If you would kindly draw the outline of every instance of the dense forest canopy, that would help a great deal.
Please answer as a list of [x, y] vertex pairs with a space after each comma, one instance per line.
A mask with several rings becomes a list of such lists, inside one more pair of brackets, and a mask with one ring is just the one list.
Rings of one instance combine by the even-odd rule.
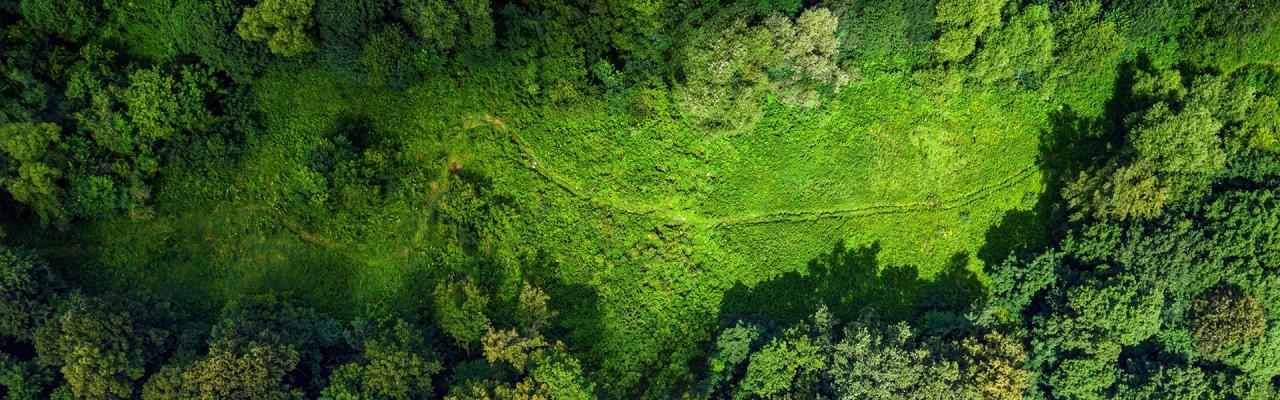
[[10, 0], [0, 2], [0, 397], [8, 399], [350, 399], [827, 398], [858, 399], [1272, 399], [1280, 394], [1280, 1], [1264, 0]]

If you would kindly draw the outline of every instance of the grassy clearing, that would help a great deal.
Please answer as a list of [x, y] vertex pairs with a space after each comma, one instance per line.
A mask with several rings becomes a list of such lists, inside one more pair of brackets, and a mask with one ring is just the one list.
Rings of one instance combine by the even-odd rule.
[[[64, 248], [95, 257], [81, 260], [84, 281], [99, 289], [135, 288], [207, 309], [251, 293], [282, 290], [311, 305], [346, 316], [375, 311], [426, 314], [434, 280], [465, 265], [458, 257], [485, 257], [493, 282], [539, 279], [569, 312], [561, 318], [571, 345], [621, 388], [649, 378], [627, 374], [690, 360], [721, 314], [725, 293], [761, 287], [789, 273], [801, 273], [840, 242], [852, 248], [876, 247], [874, 268], [906, 272], [922, 282], [959, 268], [982, 280], [982, 262], [975, 256], [984, 243], [984, 234], [1011, 209], [1029, 209], [1041, 187], [1036, 152], [1046, 113], [1036, 99], [993, 92], [931, 93], [906, 75], [871, 76], [847, 89], [819, 109], [801, 110], [771, 102], [757, 130], [726, 136], [699, 132], [661, 110], [646, 116], [618, 115], [602, 102], [587, 100], [573, 106], [529, 106], [510, 94], [517, 90], [501, 85], [502, 67], [464, 70], [399, 92], [344, 85], [321, 69], [267, 75], [254, 86], [254, 102], [266, 120], [262, 134], [247, 138], [239, 162], [164, 176], [153, 216], [112, 220], [78, 233]], [[327, 198], [329, 179], [312, 165], [312, 155], [351, 119], [367, 121], [369, 133], [399, 147], [397, 183], [373, 201], [359, 196]], [[441, 218], [463, 213], [468, 188], [479, 188], [503, 203], [480, 214], [494, 218], [462, 240], [442, 227]], [[898, 306], [903, 316], [911, 312], [910, 300]]]

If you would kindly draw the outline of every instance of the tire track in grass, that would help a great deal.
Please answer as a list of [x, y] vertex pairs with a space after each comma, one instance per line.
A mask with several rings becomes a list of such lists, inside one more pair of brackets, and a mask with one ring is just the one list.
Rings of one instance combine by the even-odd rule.
[[952, 210], [975, 202], [1003, 189], [1006, 189], [1022, 182], [1036, 171], [1040, 163], [1032, 163], [1011, 175], [995, 182], [989, 183], [971, 191], [939, 200], [881, 204], [855, 205], [823, 209], [788, 210], [754, 214], [743, 214], [719, 218], [712, 227], [720, 227], [740, 225], [752, 225], [785, 222], [797, 222], [831, 218], [856, 218], [876, 215], [919, 212]]
[[[548, 168], [517, 132], [507, 131], [511, 142], [516, 145], [523, 157], [523, 166], [573, 196], [584, 200], [600, 208], [608, 208], [629, 214], [656, 217], [669, 220], [676, 224], [691, 225], [700, 230], [729, 227], [791, 222], [799, 222], [838, 218], [858, 218], [878, 215], [951, 210], [971, 204], [994, 193], [1014, 186], [1031, 177], [1040, 165], [1037, 160], [1006, 177], [981, 186], [970, 191], [939, 200], [894, 203], [840, 206], [829, 208], [774, 211], [763, 213], [747, 213], [709, 219], [690, 213], [682, 213], [675, 210], [635, 204], [611, 199], [601, 199], [586, 193], [571, 181]], [[500, 131], [506, 131], [504, 126]]]

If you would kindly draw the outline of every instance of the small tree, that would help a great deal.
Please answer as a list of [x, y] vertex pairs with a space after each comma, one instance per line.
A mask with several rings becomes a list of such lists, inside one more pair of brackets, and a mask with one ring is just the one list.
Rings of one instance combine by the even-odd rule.
[[1267, 316], [1256, 298], [1244, 292], [1235, 286], [1219, 285], [1206, 290], [1194, 300], [1188, 312], [1188, 318], [1193, 338], [1201, 353], [1216, 358], [1224, 350], [1261, 336], [1267, 328]]
[[0, 125], [0, 147], [5, 159], [4, 166], [10, 179], [3, 179], [3, 186], [15, 200], [29, 206], [36, 212], [42, 224], [54, 223], [60, 225], [66, 222], [67, 215], [63, 203], [63, 190], [58, 184], [63, 172], [57, 167], [61, 154], [54, 148], [61, 139], [61, 130], [59, 126], [51, 123], [10, 123]]
[[167, 367], [152, 377], [144, 389], [143, 398], [147, 400], [190, 399], [212, 400], [217, 399], [272, 400], [303, 399], [301, 391], [282, 382], [285, 376], [296, 367], [299, 361], [299, 353], [289, 346], [255, 341], [243, 341], [235, 339], [220, 339], [211, 344], [208, 356], [185, 366]]
[[120, 306], [121, 310], [109, 309], [99, 301], [80, 297], [71, 297], [66, 309], [40, 328], [35, 339], [35, 346], [41, 363], [58, 368], [73, 394], [81, 398], [110, 399], [130, 398], [134, 396], [136, 383], [146, 375], [147, 367], [153, 364], [171, 335], [167, 330], [155, 327], [163, 322], [149, 321], [143, 306], [131, 303]]
[[330, 379], [330, 385], [324, 389], [321, 399], [414, 399], [431, 397], [433, 389], [432, 376], [440, 372], [443, 366], [437, 356], [416, 327], [404, 321], [397, 321], [377, 337], [364, 342], [363, 362], [345, 364], [336, 370]]
[[837, 91], [849, 81], [849, 76], [837, 63], [839, 40], [836, 36], [837, 17], [825, 8], [817, 8], [804, 11], [794, 23], [781, 14], [774, 14], [765, 21], [765, 26], [773, 36], [774, 46], [781, 51], [783, 61], [775, 71], [774, 83], [784, 102], [797, 105], [814, 106], [818, 104], [818, 95], [825, 90]]
[[964, 371], [969, 375], [984, 398], [995, 400], [1014, 400], [1021, 399], [1024, 393], [1030, 386], [1031, 371], [1023, 370], [1022, 366], [1027, 360], [1027, 356], [1021, 343], [994, 330], [979, 338], [970, 337], [965, 339], [962, 344], [964, 352]]
[[489, 321], [484, 312], [490, 299], [483, 294], [470, 279], [444, 281], [437, 285], [434, 292], [435, 304], [435, 318], [440, 329], [453, 338], [460, 347], [470, 349], [471, 344], [479, 340], [489, 327]]
[[243, 39], [253, 41], [266, 41], [271, 52], [284, 56], [296, 56], [313, 50], [315, 45], [308, 31], [313, 24], [311, 14], [315, 0], [262, 0], [255, 6], [246, 8], [242, 18], [236, 27], [236, 31]]
[[6, 247], [0, 247], [0, 337], [8, 335], [21, 340], [30, 340], [38, 326], [51, 316], [56, 295], [52, 287], [54, 280], [48, 265], [44, 262], [25, 251], [10, 249]]

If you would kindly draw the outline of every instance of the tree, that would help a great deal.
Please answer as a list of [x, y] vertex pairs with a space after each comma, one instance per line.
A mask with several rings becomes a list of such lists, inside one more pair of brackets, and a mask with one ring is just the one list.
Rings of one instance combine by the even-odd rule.
[[206, 94], [214, 88], [210, 71], [198, 68], [184, 68], [179, 71], [181, 79], [177, 79], [155, 68], [134, 70], [128, 77], [129, 83], [124, 90], [120, 99], [130, 124], [137, 132], [138, 137], [153, 140], [167, 139], [173, 137], [180, 132], [189, 132], [203, 130], [212, 122], [213, 116], [204, 103]]
[[164, 368], [149, 380], [143, 391], [143, 398], [147, 400], [190, 399], [213, 400], [217, 399], [272, 400], [299, 399], [304, 398], [301, 391], [284, 383], [283, 379], [299, 362], [299, 353], [286, 345], [231, 339], [219, 339], [211, 343], [208, 355], [187, 365]]
[[839, 41], [836, 36], [837, 19], [827, 8], [815, 8], [804, 11], [794, 22], [780, 14], [774, 14], [765, 20], [765, 26], [773, 38], [773, 46], [781, 51], [781, 64], [771, 73], [774, 84], [781, 93], [784, 102], [798, 105], [817, 106], [819, 94], [828, 90], [837, 91], [850, 80], [849, 75], [837, 64]]
[[257, 343], [261, 346], [283, 346], [296, 353], [298, 359], [290, 370], [290, 383], [307, 393], [319, 392], [325, 385], [324, 377], [328, 369], [329, 360], [336, 356], [332, 351], [342, 343], [343, 331], [338, 321], [323, 315], [313, 309], [296, 306], [269, 295], [251, 298], [227, 304], [222, 311], [217, 322], [210, 330], [210, 337], [212, 341], [227, 340], [239, 346], [249, 343]]
[[0, 387], [8, 400], [33, 400], [50, 398], [46, 394], [48, 384], [54, 381], [53, 377], [49, 374], [34, 361], [21, 361], [0, 351]]
[[814, 395], [811, 391], [818, 375], [826, 366], [826, 359], [818, 345], [814, 343], [806, 335], [792, 338], [775, 338], [751, 355], [748, 361], [746, 372], [739, 384], [737, 397], [771, 398], [785, 396], [805, 397]]
[[[594, 398], [594, 386], [585, 379], [580, 362], [569, 354], [562, 342], [548, 343], [540, 336], [529, 338], [520, 337], [512, 331], [490, 331], [486, 336], [486, 357], [497, 356], [489, 359], [487, 376], [472, 376], [452, 388], [446, 399], [564, 399], [585, 400]], [[503, 347], [516, 342], [521, 346]], [[516, 369], [508, 372], [503, 365]]]
[[1206, 192], [1212, 181], [1225, 173], [1228, 154], [1219, 133], [1227, 123], [1242, 120], [1252, 102], [1252, 93], [1233, 91], [1226, 80], [1212, 76], [1197, 77], [1190, 87], [1183, 86], [1181, 74], [1172, 71], [1164, 73], [1142, 73], [1135, 80], [1132, 96], [1136, 102], [1149, 102], [1153, 104], [1128, 118], [1133, 122], [1127, 135], [1127, 147], [1097, 170], [1084, 173], [1064, 188], [1063, 194], [1071, 208], [1094, 217], [1120, 220], [1147, 219], [1155, 217], [1170, 204], [1199, 198]]
[[37, 328], [41, 325], [52, 315], [58, 295], [55, 290], [56, 281], [48, 265], [42, 260], [25, 250], [0, 246], [0, 333], [25, 341], [31, 340]]
[[236, 31], [243, 39], [251, 41], [266, 41], [269, 49], [273, 53], [288, 57], [299, 55], [314, 50], [315, 45], [309, 31], [314, 23], [311, 14], [316, 0], [262, 0], [257, 5], [245, 8], [243, 16], [236, 27]]
[[1164, 292], [1158, 287], [1142, 284], [1134, 276], [1126, 274], [1110, 278], [1104, 281], [1092, 280], [1067, 289], [1065, 301], [1066, 310], [1045, 323], [1044, 337], [1059, 340], [1064, 349], [1104, 352], [1119, 346], [1133, 346], [1150, 337], [1159, 331], [1163, 321], [1159, 316], [1164, 302]]
[[938, 59], [943, 62], [957, 62], [965, 59], [974, 52], [980, 37], [989, 31], [1000, 26], [1002, 22], [1002, 10], [1007, 0], [939, 0], [936, 6], [936, 21], [940, 34], [935, 44]]
[[121, 399], [133, 397], [138, 383], [147, 373], [149, 367], [154, 365], [170, 339], [170, 332], [157, 326], [163, 322], [147, 314], [152, 312], [140, 305], [127, 302], [117, 311], [108, 308], [98, 300], [75, 296], [69, 299], [66, 308], [38, 330], [35, 339], [35, 345], [41, 364], [58, 368], [73, 393], [79, 398]]
[[1033, 90], [1039, 89], [1047, 79], [1047, 73], [1053, 62], [1054, 40], [1054, 28], [1050, 21], [1049, 6], [1033, 4], [1024, 7], [1010, 18], [1006, 24], [997, 28], [993, 28], [984, 36], [981, 48], [976, 51], [973, 62], [974, 76], [983, 83], [989, 84], [994, 82], [1017, 79], [1026, 87]]
[[264, 67], [270, 56], [269, 52], [252, 42], [244, 40], [236, 31], [236, 27], [242, 16], [242, 7], [233, 0], [211, 0], [207, 1], [177, 1], [173, 8], [173, 20], [185, 23], [174, 30], [174, 42], [180, 52], [193, 54], [199, 58], [201, 62], [217, 71], [222, 71], [236, 82], [245, 83]]
[[57, 166], [63, 155], [54, 147], [62, 138], [59, 126], [51, 123], [9, 123], [0, 125], [0, 148], [6, 159], [4, 164], [9, 179], [4, 179], [3, 186], [15, 200], [29, 206], [36, 212], [42, 224], [54, 223], [60, 226], [66, 222], [67, 217], [63, 202], [64, 191], [59, 183], [63, 173]]
[[1193, 337], [1201, 353], [1209, 357], [1217, 357], [1225, 349], [1235, 346], [1263, 335], [1267, 328], [1267, 316], [1256, 298], [1243, 292], [1240, 288], [1234, 286], [1218, 285], [1207, 290], [1195, 299], [1192, 303], [1187, 317]]
[[432, 376], [440, 372], [443, 365], [417, 328], [402, 320], [398, 320], [375, 337], [364, 342], [361, 362], [347, 364], [338, 368], [330, 378], [330, 384], [322, 391], [321, 399], [414, 399], [431, 397], [433, 393]]
[[1237, 132], [1242, 141], [1259, 150], [1273, 152], [1280, 152], [1280, 104], [1275, 97], [1268, 96], [1262, 96], [1254, 104], [1247, 118]]
[[447, 52], [456, 48], [465, 47], [483, 48], [494, 45], [494, 26], [489, 2], [481, 0], [463, 0], [457, 1], [435, 0], [401, 0], [401, 18], [405, 20], [415, 33], [431, 47], [440, 52]]
[[958, 363], [941, 358], [919, 343], [908, 326], [904, 322], [883, 328], [861, 324], [845, 328], [845, 338], [835, 345], [830, 372], [833, 388], [841, 399], [967, 399], [975, 397], [975, 388], [962, 378]]
[[781, 55], [775, 47], [770, 33], [762, 27], [749, 27], [744, 20], [737, 20], [722, 28], [706, 27], [696, 32], [683, 50], [684, 57], [683, 70], [686, 80], [685, 84], [674, 92], [676, 102], [685, 116], [704, 127], [732, 132], [752, 128], [762, 115], [760, 103], [762, 90], [770, 83], [764, 69], [779, 62]]
[[437, 285], [434, 292], [435, 306], [435, 319], [440, 329], [454, 339], [458, 346], [469, 349], [472, 343], [478, 341], [490, 326], [488, 318], [484, 313], [489, 301], [488, 297], [480, 292], [470, 278], [450, 280]]
[[1117, 66], [1126, 44], [1115, 21], [1104, 17], [1101, 2], [1097, 0], [1068, 2], [1057, 13], [1052, 13], [1056, 36], [1054, 41], [1056, 61], [1054, 75], [1060, 79], [1053, 94], [1064, 103], [1085, 115], [1102, 115], [1104, 104], [1114, 90], [1099, 90], [1115, 86]]
[[1001, 400], [1020, 400], [1031, 385], [1032, 372], [1022, 369], [1023, 364], [1027, 361], [1027, 356], [1022, 344], [1008, 336], [992, 331], [981, 337], [969, 337], [964, 339], [962, 347], [965, 353], [963, 367], [964, 372], [974, 383], [978, 392], [984, 399]]
[[548, 303], [551, 297], [542, 290], [524, 281], [519, 294], [515, 318], [517, 325], [526, 336], [539, 335], [559, 313], [550, 309]]
[[103, 13], [95, 2], [80, 0], [21, 0], [19, 8], [25, 21], [41, 31], [53, 34], [70, 41], [77, 41], [91, 35], [101, 26], [101, 17]]

